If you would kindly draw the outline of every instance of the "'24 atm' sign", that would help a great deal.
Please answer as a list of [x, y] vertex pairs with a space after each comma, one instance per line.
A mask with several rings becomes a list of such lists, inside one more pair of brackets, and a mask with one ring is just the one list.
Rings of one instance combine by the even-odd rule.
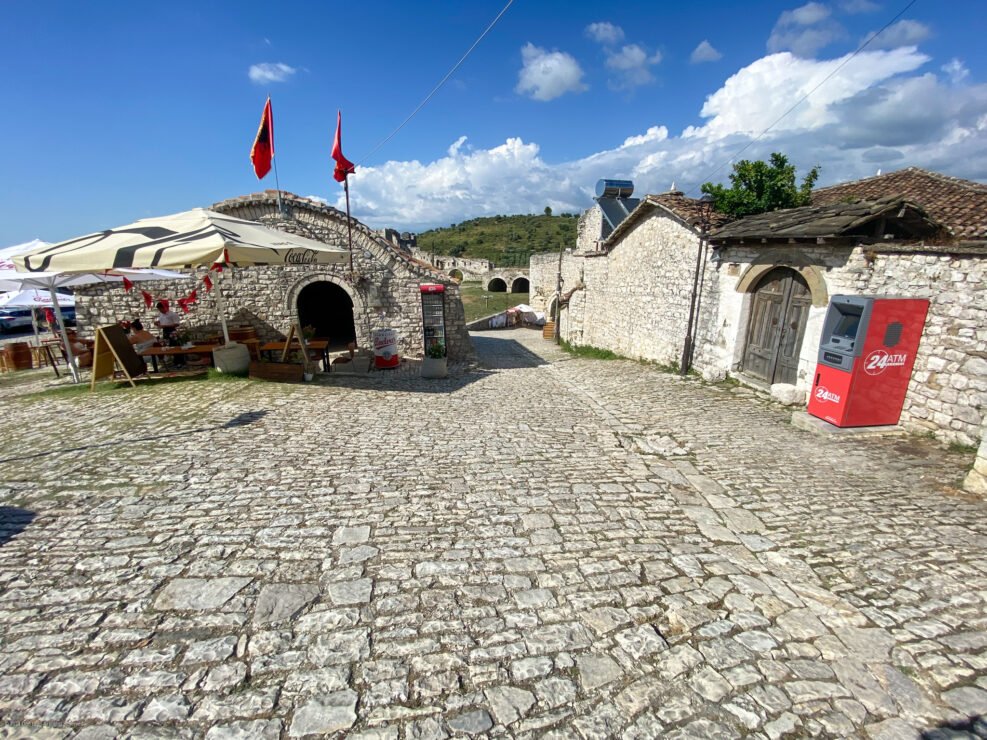
[[870, 375], [878, 375], [884, 372], [887, 368], [904, 366], [907, 361], [908, 353], [889, 353], [882, 349], [877, 349], [868, 354], [864, 361], [864, 371]]

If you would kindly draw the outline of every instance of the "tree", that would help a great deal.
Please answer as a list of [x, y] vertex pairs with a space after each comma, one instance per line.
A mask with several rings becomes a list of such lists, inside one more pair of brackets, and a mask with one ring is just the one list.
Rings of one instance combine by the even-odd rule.
[[552, 216], [552, 210], [550, 206], [546, 206], [544, 210], [545, 217], [546, 216]]
[[805, 177], [800, 186], [796, 185], [795, 166], [790, 164], [786, 156], [779, 153], [771, 153], [769, 162], [743, 160], [735, 164], [730, 178], [731, 188], [708, 182], [701, 186], [701, 191], [715, 197], [715, 209], [721, 213], [739, 217], [781, 209], [809, 205], [812, 189], [818, 177], [820, 166], [813, 167]]

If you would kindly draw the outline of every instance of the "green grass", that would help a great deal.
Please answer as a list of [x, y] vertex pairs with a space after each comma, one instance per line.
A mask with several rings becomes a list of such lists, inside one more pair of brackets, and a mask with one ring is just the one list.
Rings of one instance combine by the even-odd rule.
[[564, 214], [560, 216], [528, 215], [498, 216], [472, 219], [461, 223], [423, 232], [417, 235], [417, 245], [423, 252], [490, 260], [500, 267], [510, 266], [527, 267], [532, 254], [558, 251], [561, 243], [568, 247], [575, 244], [578, 218], [573, 214]]
[[948, 446], [949, 451], [954, 454], [971, 455], [975, 454], [979, 447], [975, 445], [967, 445], [956, 442], [951, 442]]
[[480, 283], [474, 282], [461, 283], [460, 290], [467, 323], [492, 314], [501, 312], [509, 307], [528, 302], [530, 293], [494, 293], [483, 290]]
[[563, 340], [560, 340], [560, 347], [566, 352], [574, 356], [582, 358], [605, 360], [621, 360], [626, 358], [609, 350], [590, 346], [575, 346]]

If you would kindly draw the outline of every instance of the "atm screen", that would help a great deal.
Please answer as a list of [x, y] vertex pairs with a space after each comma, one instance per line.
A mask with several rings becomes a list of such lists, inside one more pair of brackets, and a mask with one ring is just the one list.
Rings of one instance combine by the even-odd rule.
[[860, 315], [850, 314], [842, 315], [833, 332], [833, 336], [849, 339], [855, 339], [860, 319]]

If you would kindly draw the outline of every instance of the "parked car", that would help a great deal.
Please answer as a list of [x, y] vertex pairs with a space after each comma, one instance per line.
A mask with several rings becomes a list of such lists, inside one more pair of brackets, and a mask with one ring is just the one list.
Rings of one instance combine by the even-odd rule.
[[32, 326], [31, 312], [31, 308], [10, 308], [6, 309], [0, 309], [0, 331], [8, 332], [21, 330]]

